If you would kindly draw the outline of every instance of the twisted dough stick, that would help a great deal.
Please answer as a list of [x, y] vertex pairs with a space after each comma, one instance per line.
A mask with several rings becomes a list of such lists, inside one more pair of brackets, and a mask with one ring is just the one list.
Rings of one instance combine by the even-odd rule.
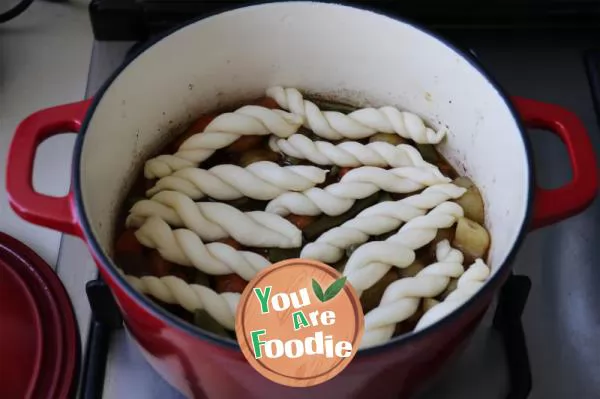
[[330, 216], [336, 216], [342, 214], [352, 207], [356, 200], [365, 198], [380, 190], [395, 193], [408, 193], [420, 190], [427, 186], [450, 182], [450, 179], [444, 176], [439, 169], [425, 166], [415, 167], [402, 167], [388, 170], [375, 167], [365, 166], [350, 171], [343, 176], [339, 183], [332, 184], [323, 189], [314, 187], [301, 193], [293, 192], [284, 193], [271, 201], [267, 204], [266, 211], [284, 216], [290, 213], [298, 215], [309, 215], [314, 216], [323, 213]]
[[490, 274], [490, 269], [481, 259], [477, 259], [466, 271], [459, 279], [457, 283], [457, 288], [446, 297], [443, 302], [438, 304], [433, 307], [423, 315], [417, 324], [414, 331], [418, 331], [432, 324], [446, 316], [458, 308], [476, 293], [484, 284]]
[[384, 241], [375, 241], [367, 243], [358, 248], [350, 257], [344, 269], [344, 274], [355, 289], [358, 294], [374, 285], [378, 281], [394, 266], [402, 268], [409, 266], [414, 260], [415, 256], [414, 251], [430, 243], [436, 237], [438, 229], [451, 227], [464, 214], [461, 206], [452, 202], [443, 202], [425, 215], [416, 217], [402, 226], [398, 232]]
[[204, 244], [200, 238], [192, 231], [185, 229], [172, 230], [166, 222], [157, 217], [150, 217], [145, 222], [134, 234], [141, 244], [149, 248], [156, 249], [163, 259], [184, 266], [192, 266], [210, 275], [222, 275], [235, 273], [247, 281], [251, 280], [258, 272], [271, 264], [267, 259], [253, 252], [247, 251], [239, 251], [224, 243], [214, 243]]
[[304, 118], [304, 126], [310, 129], [317, 135], [330, 140], [339, 140], [344, 138], [361, 139], [372, 135], [378, 132], [395, 133], [407, 139], [411, 139], [420, 144], [438, 144], [446, 134], [446, 130], [442, 129], [437, 132], [426, 126], [421, 118], [414, 113], [399, 111], [396, 107], [388, 106], [377, 108], [365, 108], [346, 114], [333, 111], [322, 111], [313, 103], [304, 99], [301, 93], [293, 88], [283, 88], [278, 86], [267, 89], [266, 95], [272, 98], [283, 108]]
[[346, 249], [354, 245], [359, 245], [367, 242], [370, 236], [377, 236], [399, 228], [402, 224], [424, 214], [429, 210], [446, 201], [459, 198], [465, 193], [466, 189], [449, 183], [429, 187], [419, 194], [408, 197], [398, 201], [385, 201], [372, 206], [359, 213], [356, 217], [347, 221], [340, 226], [332, 229], [324, 233], [315, 241], [306, 245], [301, 252], [301, 257], [311, 259], [319, 260], [326, 263], [334, 263], [341, 259]]
[[300, 159], [305, 159], [315, 164], [322, 165], [335, 165], [343, 167], [374, 166], [382, 167], [425, 166], [435, 166], [425, 161], [419, 151], [413, 146], [405, 144], [394, 145], [386, 142], [374, 142], [367, 144], [351, 141], [335, 144], [325, 141], [314, 141], [301, 134], [294, 134], [286, 139], [270, 136], [269, 145], [272, 151], [282, 153]]
[[463, 272], [463, 255], [459, 250], [452, 248], [447, 240], [439, 241], [436, 250], [436, 256], [437, 262], [426, 267], [415, 276], [398, 280], [389, 285], [385, 290], [379, 305], [365, 315], [365, 331], [361, 343], [361, 348], [382, 344], [390, 339], [394, 332], [396, 324], [408, 319], [417, 311], [422, 298], [433, 298], [442, 293], [448, 285], [451, 278], [458, 278]]
[[150, 295], [168, 304], [176, 304], [181, 306], [192, 313], [197, 309], [203, 309], [221, 325], [231, 331], [235, 330], [235, 316], [237, 307], [241, 296], [239, 293], [227, 292], [219, 294], [207, 287], [195, 284], [189, 284], [183, 280], [175, 276], [167, 276], [158, 278], [153, 276], [144, 276], [140, 278], [129, 275], [124, 275], [125, 279], [136, 289], [140, 292], [144, 294]]
[[214, 241], [228, 237], [232, 237], [241, 244], [253, 247], [284, 248], [295, 248], [301, 245], [302, 233], [295, 225], [280, 216], [261, 211], [243, 212], [232, 206], [223, 203], [209, 202], [202, 202], [196, 203], [184, 194], [173, 191], [164, 191], [157, 194], [150, 199], [138, 201], [131, 209], [126, 221], [127, 227], [139, 227], [149, 216], [158, 216], [172, 226], [179, 227], [186, 227], [198, 235], [204, 241]]
[[271, 161], [259, 161], [251, 164], [244, 168], [236, 165], [218, 165], [209, 169], [186, 168], [177, 171], [171, 175], [161, 178], [146, 194], [151, 197], [161, 191], [170, 190], [181, 192], [195, 201], [206, 196], [219, 200], [226, 201], [238, 199], [244, 197], [260, 200], [270, 200], [288, 191], [303, 191], [324, 182], [326, 178], [327, 171], [313, 166], [298, 165], [290, 166], [281, 166]]
[[249, 105], [240, 108], [233, 112], [221, 114], [209, 123], [203, 131], [191, 136], [183, 142], [176, 153], [172, 155], [161, 155], [146, 161], [144, 172], [147, 179], [159, 178], [167, 176], [178, 170], [189, 167], [194, 167], [212, 155], [215, 151], [231, 144], [244, 135], [267, 135], [272, 133], [279, 137], [285, 138], [295, 133], [302, 123], [300, 116], [276, 109], [272, 110], [264, 107]]

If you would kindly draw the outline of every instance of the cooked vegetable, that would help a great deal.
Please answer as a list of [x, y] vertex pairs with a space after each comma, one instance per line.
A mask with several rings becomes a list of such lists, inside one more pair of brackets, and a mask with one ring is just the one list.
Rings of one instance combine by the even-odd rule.
[[405, 268], [401, 269], [400, 268], [400, 273], [403, 278], [409, 277], [413, 277], [422, 270], [426, 266], [425, 262], [421, 261], [420, 259], [416, 259], [411, 265]]
[[458, 220], [457, 224], [455, 237], [453, 242], [453, 246], [462, 251], [465, 256], [465, 260], [470, 262], [478, 258], [484, 257], [490, 245], [490, 236], [486, 229], [475, 221], [463, 217]]
[[271, 109], [276, 109], [280, 108], [279, 106], [275, 100], [269, 97], [264, 97], [262, 98], [257, 100], [253, 102], [253, 105], [256, 105]]
[[226, 148], [226, 152], [239, 153], [244, 153], [253, 149], [257, 147], [262, 143], [265, 138], [264, 136], [256, 135], [251, 135], [249, 136], [242, 136], [233, 143]]
[[340, 112], [346, 114], [350, 113], [356, 110], [356, 107], [347, 104], [343, 104], [335, 102], [331, 102], [326, 100], [317, 99], [313, 102], [323, 111], [333, 111]]
[[378, 281], [375, 285], [368, 289], [363, 292], [360, 299], [363, 310], [365, 314], [379, 305], [384, 292], [387, 287], [392, 283], [400, 278], [397, 268], [392, 268], [385, 274], [383, 278]]
[[430, 144], [416, 144], [416, 146], [419, 151], [423, 157], [424, 160], [430, 163], [435, 164], [439, 161], [439, 156], [434, 146]]
[[154, 276], [161, 277], [166, 276], [172, 274], [171, 271], [174, 268], [175, 264], [170, 262], [163, 259], [158, 251], [152, 250], [149, 256], [149, 273]]
[[386, 142], [393, 145], [406, 144], [410, 143], [407, 140], [400, 136], [396, 134], [382, 133], [376, 133], [376, 134], [370, 137], [369, 142]]
[[181, 135], [169, 146], [169, 151], [166, 153], [173, 153], [177, 152], [179, 148], [183, 143], [186, 140], [191, 136], [198, 133], [203, 132], [206, 127], [217, 115], [215, 114], [210, 114], [201, 117], [194, 122], [185, 132], [185, 133]]
[[466, 217], [480, 224], [484, 224], [484, 203], [479, 189], [466, 177], [460, 177], [454, 180], [454, 184], [466, 188], [467, 190], [462, 196], [454, 201], [462, 207]]
[[226, 329], [222, 326], [211, 316], [203, 309], [198, 309], [194, 311], [194, 324], [199, 327], [203, 329], [224, 337], [229, 337]]
[[142, 252], [143, 246], [139, 242], [135, 236], [135, 230], [129, 229], [124, 231], [118, 239], [115, 246], [115, 251], [117, 254], [132, 253], [138, 254]]
[[228, 275], [215, 276], [215, 291], [219, 293], [227, 292], [231, 292], [242, 293], [248, 282], [243, 279], [237, 274], [226, 274]]
[[288, 259], [292, 259], [299, 258], [300, 254], [301, 248], [273, 248], [269, 250], [268, 255], [268, 259], [273, 263]]
[[205, 273], [199, 270], [196, 270], [195, 276], [193, 282], [195, 284], [210, 287], [210, 280], [209, 276]]
[[472, 181], [469, 178], [462, 176], [455, 179], [454, 178], [453, 184], [458, 185], [456, 186], [462, 187], [467, 189], [473, 186], [474, 185]]
[[428, 311], [433, 307], [440, 303], [440, 302], [435, 299], [431, 298], [424, 298], [422, 305], [423, 311], [423, 312], [427, 312]]
[[338, 175], [340, 179], [347, 173], [353, 169], [355, 168], [349, 167], [342, 167], [344, 168], [340, 168], [339, 171]]
[[242, 249], [242, 245], [232, 238], [231, 237], [225, 238], [217, 241], [226, 244], [232, 247], [237, 250], [238, 250]]
[[313, 241], [324, 232], [336, 227], [353, 218], [359, 213], [368, 207], [375, 204], [378, 200], [379, 195], [377, 193], [356, 202], [349, 210], [343, 214], [338, 216], [322, 216], [304, 230], [304, 236], [309, 241]]
[[289, 156], [285, 155], [287, 156], [284, 156], [282, 164], [285, 165], [298, 165], [302, 163], [303, 161], [303, 160], [293, 157]]
[[[269, 150], [263, 149], [257, 149], [244, 153], [241, 157], [240, 162], [240, 166], [245, 167], [252, 163], [263, 161], [268, 161], [275, 162], [279, 160], [279, 155]], [[249, 137], [255, 137], [254, 135]]]
[[436, 258], [436, 251], [437, 245], [440, 241], [447, 240], [451, 243], [453, 241], [455, 234], [455, 227], [440, 229], [438, 230], [435, 238], [428, 247], [428, 253], [432, 260]]
[[455, 279], [451, 279], [446, 289], [438, 298], [441, 300], [445, 299], [447, 296], [457, 288], [458, 279], [454, 278]]
[[301, 230], [302, 230], [307, 227], [311, 224], [316, 220], [316, 217], [312, 216], [302, 215], [297, 215], [291, 214], [286, 217], [287, 221], [288, 220]]

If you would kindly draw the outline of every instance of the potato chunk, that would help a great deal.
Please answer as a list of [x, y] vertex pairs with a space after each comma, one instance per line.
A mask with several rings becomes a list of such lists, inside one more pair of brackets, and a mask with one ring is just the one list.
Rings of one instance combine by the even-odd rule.
[[424, 298], [422, 305], [424, 313], [428, 311], [433, 307], [440, 303], [439, 301], [433, 298]]
[[409, 277], [413, 277], [421, 271], [426, 266], [424, 262], [418, 259], [416, 259], [412, 264], [405, 268], [399, 270], [400, 273], [403, 278]]
[[386, 142], [393, 145], [406, 144], [408, 144], [408, 140], [407, 140], [400, 136], [396, 134], [382, 133], [376, 133], [376, 134], [370, 137], [369, 142]]
[[453, 246], [462, 251], [465, 256], [465, 261], [472, 261], [478, 258], [483, 258], [490, 246], [490, 237], [488, 232], [483, 226], [476, 222], [464, 217], [459, 219], [458, 219], [455, 236], [453, 242]]
[[471, 181], [471, 180], [465, 177], [459, 177], [452, 182], [456, 185], [468, 189], [460, 198], [454, 201], [462, 207], [466, 217], [480, 224], [483, 224], [485, 219], [483, 199], [479, 190]]
[[240, 163], [241, 166], [245, 167], [253, 163], [261, 161], [268, 161], [275, 162], [278, 160], [279, 156], [275, 153], [271, 151], [263, 149], [259, 149], [255, 150], [252, 150], [245, 153], [241, 156]]

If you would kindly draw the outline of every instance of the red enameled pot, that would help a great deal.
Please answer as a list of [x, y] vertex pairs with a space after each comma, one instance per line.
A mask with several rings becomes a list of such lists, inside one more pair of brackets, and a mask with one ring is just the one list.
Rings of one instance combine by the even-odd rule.
[[[304, 2], [285, 2], [246, 7], [192, 22], [146, 47], [119, 69], [92, 100], [50, 108], [31, 115], [18, 126], [9, 154], [7, 186], [13, 210], [30, 222], [78, 236], [86, 241], [124, 316], [127, 329], [152, 366], [169, 382], [189, 397], [232, 398], [327, 397], [331, 398], [406, 397], [437, 371], [471, 333], [510, 270], [510, 262], [527, 231], [554, 223], [580, 212], [594, 199], [597, 191], [597, 168], [593, 150], [582, 123], [570, 112], [558, 106], [520, 98], [507, 98], [476, 62], [441, 39], [409, 23], [364, 10], [339, 5]], [[437, 127], [447, 125], [451, 133], [439, 149], [458, 171], [472, 178], [482, 192], [486, 207], [486, 225], [493, 239], [488, 262], [494, 272], [482, 290], [450, 316], [417, 333], [401, 336], [382, 346], [362, 351], [338, 377], [312, 388], [292, 389], [265, 380], [247, 364], [238, 347], [169, 315], [133, 290], [117, 272], [111, 258], [116, 212], [142, 163], [172, 138], [176, 130], [195, 117], [233, 103], [258, 98], [272, 85], [288, 86], [361, 104], [392, 105], [415, 112]], [[64, 197], [50, 197], [35, 192], [32, 186], [32, 169], [36, 148], [43, 139], [66, 131], [79, 132], [73, 160], [73, 179], [70, 193]], [[567, 146], [573, 172], [572, 181], [559, 189], [543, 190], [533, 183], [531, 150], [523, 126], [543, 128], [557, 134]]]

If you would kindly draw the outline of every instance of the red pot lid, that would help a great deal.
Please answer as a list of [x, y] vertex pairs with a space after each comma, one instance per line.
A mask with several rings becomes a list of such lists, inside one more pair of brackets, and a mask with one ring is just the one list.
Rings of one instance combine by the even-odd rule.
[[6, 234], [0, 233], [0, 398], [66, 398], [73, 392], [79, 353], [79, 340], [76, 322], [67, 293], [59, 279], [48, 264], [27, 246]]

